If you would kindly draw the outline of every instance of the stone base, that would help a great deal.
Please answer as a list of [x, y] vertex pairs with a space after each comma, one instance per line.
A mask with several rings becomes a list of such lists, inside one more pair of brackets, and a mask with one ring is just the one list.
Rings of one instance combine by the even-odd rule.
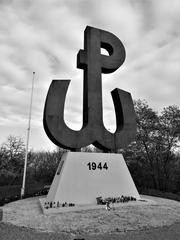
[[51, 203], [51, 207], [57, 206], [57, 203], [61, 205], [66, 202], [67, 204], [72, 203], [76, 205], [96, 205], [96, 198], [99, 197], [105, 198], [112, 197], [131, 196], [140, 199], [140, 197], [126, 164], [122, 155], [123, 154], [99, 153], [75, 152], [68, 152], [63, 154], [53, 181], [46, 199], [46, 203], [49, 204]]

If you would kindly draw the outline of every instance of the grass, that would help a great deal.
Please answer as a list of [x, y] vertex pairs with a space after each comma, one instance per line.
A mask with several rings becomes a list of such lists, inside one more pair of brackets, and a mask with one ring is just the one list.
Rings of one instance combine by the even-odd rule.
[[165, 226], [169, 226], [179, 221], [180, 217], [180, 202], [159, 198], [149, 197], [147, 198], [154, 202], [136, 202], [132, 205], [125, 203], [120, 204], [109, 211], [105, 210], [105, 208], [86, 210], [79, 210], [71, 212], [61, 212], [63, 213], [45, 215], [43, 214], [39, 205], [39, 197], [35, 198], [30, 198], [8, 204], [3, 207], [3, 221], [11, 223], [20, 226], [25, 226], [32, 229], [36, 229], [38, 231], [42, 231], [71, 234], [73, 236], [88, 234], [103, 234], [107, 233], [110, 234], [136, 230], [141, 230]]

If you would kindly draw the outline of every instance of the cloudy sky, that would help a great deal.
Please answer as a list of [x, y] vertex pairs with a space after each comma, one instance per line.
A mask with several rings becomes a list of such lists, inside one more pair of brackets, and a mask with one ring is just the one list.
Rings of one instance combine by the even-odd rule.
[[120, 38], [126, 48], [126, 59], [122, 67], [112, 74], [103, 75], [103, 111], [105, 126], [113, 131], [115, 127], [115, 116], [110, 91], [116, 87], [131, 92], [133, 99], [146, 99], [150, 106], [159, 112], [166, 106], [174, 104], [180, 106], [180, 98], [178, 94], [180, 90], [180, 1], [175, 0], [53, 0], [0, 0], [0, 144], [5, 141], [9, 135], [19, 136], [26, 140], [31, 85], [32, 79], [32, 72], [35, 71], [35, 84], [33, 100], [30, 145], [34, 150], [49, 150], [54, 148], [43, 129], [42, 120], [44, 104], [47, 92], [52, 79], [71, 79], [65, 106], [65, 120], [72, 129], [80, 129], [82, 125], [82, 70], [76, 68], [76, 53], [83, 48], [83, 32], [87, 25], [110, 31]]

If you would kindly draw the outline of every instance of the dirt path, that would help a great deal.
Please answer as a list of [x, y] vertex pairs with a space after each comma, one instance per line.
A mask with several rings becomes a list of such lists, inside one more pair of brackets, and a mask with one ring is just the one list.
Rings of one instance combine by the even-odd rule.
[[[91, 236], [79, 236], [79, 239], [85, 238], [83, 239], [88, 240], [157, 240], [155, 239], [162, 240], [179, 240], [180, 238], [180, 223], [177, 223], [167, 227], [156, 228], [148, 230], [138, 231], [130, 231], [125, 233], [115, 234], [107, 234]], [[10, 224], [2, 223], [0, 223], [0, 240], [32, 240], [36, 239], [37, 240], [72, 240], [76, 238], [72, 235], [60, 233], [46, 233], [38, 232], [34, 230], [22, 227], [15, 226]]]

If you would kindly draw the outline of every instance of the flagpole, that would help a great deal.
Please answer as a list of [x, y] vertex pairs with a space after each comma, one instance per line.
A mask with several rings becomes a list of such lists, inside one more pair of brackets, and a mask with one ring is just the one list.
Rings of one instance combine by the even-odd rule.
[[21, 191], [21, 198], [23, 198], [25, 191], [25, 186], [26, 174], [27, 164], [28, 154], [29, 138], [30, 134], [31, 120], [32, 105], [33, 95], [34, 86], [35, 72], [33, 72], [32, 84], [31, 91], [30, 105], [29, 110], [29, 117], [28, 124], [27, 133], [26, 148], [25, 157], [24, 166], [23, 179]]

